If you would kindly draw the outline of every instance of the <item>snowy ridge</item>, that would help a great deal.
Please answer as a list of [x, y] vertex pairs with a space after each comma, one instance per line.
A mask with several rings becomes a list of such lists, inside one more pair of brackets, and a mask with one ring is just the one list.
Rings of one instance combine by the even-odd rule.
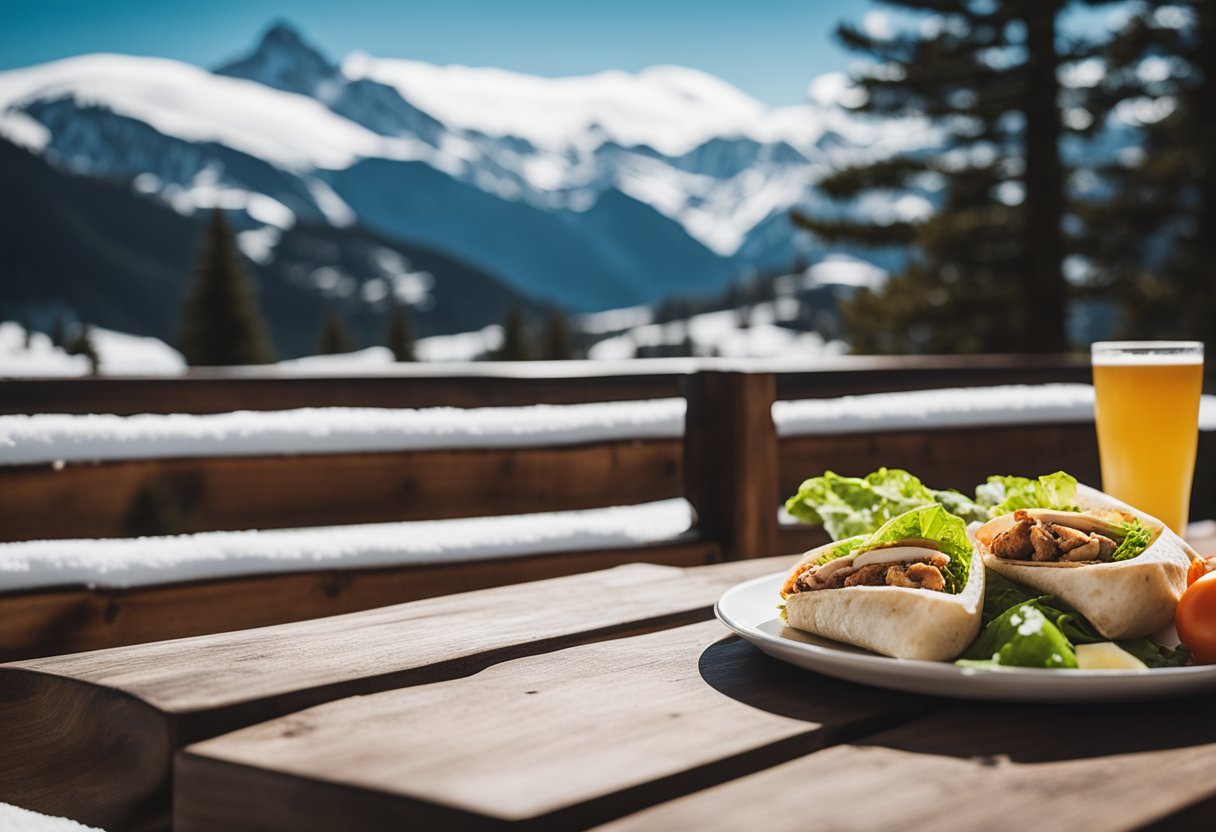
[[683, 399], [662, 399], [649, 401], [468, 409], [446, 408], [408, 409], [346, 408], [311, 408], [283, 411], [242, 411], [212, 415], [74, 415], [52, 414], [0, 416], [0, 466], [66, 461], [326, 453], [431, 449], [552, 446], [621, 439], [681, 437], [685, 405]]
[[[218, 205], [247, 215], [266, 230], [287, 228], [298, 219], [340, 226], [355, 223], [445, 250], [495, 271], [529, 293], [543, 264], [514, 261], [518, 254], [472, 235], [398, 216], [400, 205], [384, 205], [380, 188], [423, 189], [454, 211], [477, 205], [484, 222], [525, 227], [535, 236], [546, 232], [535, 211], [561, 219], [582, 247], [605, 234], [605, 223], [639, 223], [649, 234], [616, 234], [610, 241], [636, 260], [618, 267], [615, 280], [625, 288], [629, 274], [669, 275], [698, 270], [713, 289], [741, 270], [774, 268], [792, 262], [810, 243], [781, 219], [792, 206], [822, 201], [811, 183], [829, 166], [931, 145], [939, 139], [924, 123], [867, 121], [837, 106], [855, 93], [840, 73], [815, 80], [804, 104], [772, 109], [713, 75], [684, 67], [660, 66], [633, 73], [610, 71], [584, 77], [544, 78], [501, 70], [379, 59], [358, 52], [335, 64], [282, 23], [270, 30], [248, 56], [213, 73], [175, 61], [109, 54], [87, 55], [0, 74], [0, 133], [76, 172], [128, 181], [186, 214]], [[542, 288], [572, 308], [587, 310], [657, 299], [622, 287], [608, 300], [565, 284], [564, 275], [582, 265], [554, 264]], [[272, 233], [242, 238], [251, 257], [269, 259]], [[916, 205], [877, 205], [881, 216], [923, 213], [925, 199], [911, 196]]]
[[99, 828], [89, 827], [67, 818], [47, 816], [4, 803], [0, 803], [0, 828], [6, 832], [103, 832]]
[[691, 528], [691, 506], [681, 498], [630, 506], [497, 517], [407, 522], [268, 531], [212, 532], [178, 536], [104, 540], [80, 539], [0, 544], [0, 592], [82, 584], [89, 587], [120, 588], [214, 578], [313, 570], [386, 567], [500, 558], [515, 555], [625, 547], [672, 539]]
[[[773, 414], [779, 436], [819, 435], [915, 429], [934, 429], [996, 425], [1092, 422], [1094, 418], [1094, 392], [1092, 386], [1081, 384], [1047, 384], [944, 389], [851, 396], [839, 398], [776, 402]], [[1200, 430], [1216, 430], [1216, 396], [1206, 395], [1201, 402], [1199, 424]]]

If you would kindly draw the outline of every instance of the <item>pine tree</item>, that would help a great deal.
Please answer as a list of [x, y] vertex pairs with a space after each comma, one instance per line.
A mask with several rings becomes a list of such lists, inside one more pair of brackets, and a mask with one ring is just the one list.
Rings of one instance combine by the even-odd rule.
[[66, 346], [66, 334], [65, 336], [66, 326], [62, 315], [57, 315], [52, 323], [49, 335], [51, 341], [54, 346], [62, 348]]
[[342, 354], [353, 351], [353, 346], [345, 325], [341, 316], [336, 310], [331, 308], [327, 311], [318, 340], [317, 354], [324, 355]]
[[1101, 186], [1079, 211], [1087, 226], [1085, 254], [1092, 266], [1089, 278], [1094, 291], [1112, 291], [1121, 306], [1121, 338], [1186, 338], [1216, 343], [1216, 8], [1208, 0], [1146, 0], [1101, 52], [1106, 74], [1091, 92], [1091, 109], [1100, 112], [1138, 112], [1143, 146], [1099, 170]]
[[385, 345], [393, 353], [395, 361], [404, 362], [415, 361], [415, 342], [412, 323], [407, 310], [401, 304], [394, 304], [390, 310], [385, 338]]
[[81, 323], [77, 326], [76, 331], [65, 346], [65, 352], [70, 355], [84, 355], [90, 363], [90, 372], [95, 375], [100, 371], [100, 359], [94, 343], [89, 325]]
[[547, 313], [542, 338], [542, 358], [550, 360], [568, 360], [575, 358], [575, 350], [573, 336], [567, 317], [561, 310], [554, 308]]
[[841, 311], [857, 351], [874, 352], [1057, 352], [1066, 349], [1065, 317], [1068, 297], [1063, 275], [1065, 175], [1058, 148], [1063, 134], [1057, 73], [1062, 60], [1077, 56], [1059, 54], [1056, 22], [1068, 0], [889, 0], [907, 12], [933, 13], [928, 25], [887, 38], [871, 36], [847, 24], [837, 30], [844, 44], [877, 60], [875, 66], [855, 79], [866, 98], [857, 110], [884, 118], [927, 116], [944, 135], [944, 152], [904, 154], [837, 170], [818, 183], [832, 199], [848, 200], [876, 191], [908, 192], [938, 202], [929, 217], [882, 222], [795, 214], [795, 222], [829, 242], [867, 247], [912, 246], [911, 262], [878, 293], [863, 291]]
[[217, 209], [212, 214], [201, 243], [193, 282], [185, 302], [181, 342], [183, 355], [190, 366], [227, 366], [271, 363], [274, 359], [265, 323], [238, 258], [233, 235], [221, 211]]
[[525, 322], [521, 311], [518, 306], [512, 305], [506, 312], [502, 326], [503, 338], [500, 347], [489, 356], [494, 360], [511, 361], [533, 360], [534, 352], [531, 335]]

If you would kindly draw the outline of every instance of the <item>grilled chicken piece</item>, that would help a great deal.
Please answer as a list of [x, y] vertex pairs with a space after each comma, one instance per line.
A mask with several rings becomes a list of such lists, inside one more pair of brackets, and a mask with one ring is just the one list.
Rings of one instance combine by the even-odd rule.
[[1062, 553], [1059, 560], [1063, 561], [1072, 562], [1090, 561], [1097, 560], [1100, 550], [1100, 543], [1096, 537], [1092, 539], [1088, 539], [1085, 543]]
[[899, 564], [891, 566], [886, 572], [886, 584], [893, 586], [940, 591], [945, 589], [944, 577], [938, 567], [928, 563], [912, 563], [905, 565]]
[[861, 585], [880, 586], [886, 584], [886, 574], [889, 564], [871, 564], [858, 569], [849, 576], [844, 582], [844, 586], [848, 587]]
[[991, 552], [998, 557], [1013, 560], [1032, 560], [1036, 562], [1080, 562], [1109, 561], [1118, 544], [1110, 538], [1093, 532], [1087, 532], [1056, 523], [1046, 523], [1033, 518], [1022, 509], [1014, 513], [1015, 523], [991, 542]]
[[1007, 530], [996, 537], [992, 544], [992, 551], [998, 557], [1017, 560], [1026, 560], [1030, 558], [1034, 550], [1030, 541], [1030, 531], [1034, 522], [1025, 513], [1020, 511], [1014, 514], [1016, 522]]
[[1043, 525], [1035, 525], [1031, 527], [1029, 536], [1033, 549], [1032, 560], [1036, 562], [1050, 562], [1058, 559], [1059, 549], [1054, 538]]
[[1091, 542], [1092, 535], [1082, 531], [1058, 524], [1049, 524], [1043, 524], [1056, 540], [1061, 551], [1066, 553], [1071, 552], [1079, 547], [1083, 547]]

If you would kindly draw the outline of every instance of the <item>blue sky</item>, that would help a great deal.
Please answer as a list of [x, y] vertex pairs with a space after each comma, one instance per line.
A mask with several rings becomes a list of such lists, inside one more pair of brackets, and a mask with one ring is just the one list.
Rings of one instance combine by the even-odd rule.
[[[637, 70], [657, 64], [677, 64], [710, 71], [770, 105], [800, 102], [810, 79], [825, 72], [846, 69], [855, 58], [836, 44], [832, 32], [841, 19], [860, 21], [865, 14], [883, 7], [869, 0], [294, 0], [290, 3], [261, 0], [4, 0], [0, 19], [0, 69], [24, 66], [78, 54], [103, 51], [169, 57], [211, 67], [242, 53], [271, 21], [283, 18], [295, 23], [308, 39], [336, 59], [358, 48], [378, 56], [499, 67], [548, 76], [586, 74], [608, 69]], [[1073, 13], [1070, 28], [1084, 30], [1103, 23], [1109, 11]]]
[[635, 70], [657, 64], [680, 64], [712, 72], [769, 104], [788, 104], [800, 101], [811, 77], [846, 67], [851, 59], [832, 39], [833, 26], [843, 17], [858, 18], [873, 6], [869, 0], [527, 0], [298, 0], [288, 3], [259, 0], [211, 0], [206, 3], [153, 0], [4, 0], [0, 36], [0, 69], [24, 66], [77, 54], [102, 51], [170, 57], [210, 67], [245, 50], [267, 23], [282, 16], [298, 25], [306, 37], [336, 58], [360, 48], [378, 56], [412, 58], [433, 62], [496, 66], [543, 75], [584, 74], [612, 68]]

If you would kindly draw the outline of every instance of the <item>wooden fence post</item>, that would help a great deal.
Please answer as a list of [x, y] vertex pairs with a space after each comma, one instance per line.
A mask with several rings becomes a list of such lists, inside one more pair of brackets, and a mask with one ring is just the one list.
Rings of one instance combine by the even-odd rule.
[[689, 375], [685, 380], [687, 408], [684, 442], [685, 495], [697, 512], [696, 527], [708, 537], [718, 542], [727, 558], [750, 558], [778, 554], [778, 485], [777, 438], [771, 412], [777, 390], [774, 374], [704, 371]]

